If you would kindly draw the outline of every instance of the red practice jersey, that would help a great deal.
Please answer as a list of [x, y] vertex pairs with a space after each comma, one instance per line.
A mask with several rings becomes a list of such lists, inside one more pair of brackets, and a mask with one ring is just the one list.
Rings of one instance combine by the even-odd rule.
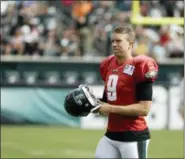
[[[139, 102], [136, 99], [136, 84], [141, 83], [146, 81], [150, 81], [154, 82], [156, 78], [158, 70], [158, 66], [155, 61], [151, 58], [143, 55], [134, 57], [124, 62], [123, 64], [119, 65], [115, 56], [113, 55], [112, 55], [108, 57], [100, 64], [100, 73], [103, 80], [105, 84], [105, 90], [108, 104], [127, 106], [126, 105], [137, 103]], [[139, 131], [143, 130], [147, 128], [147, 125], [144, 117], [141, 116], [137, 117], [132, 117], [120, 115], [118, 114], [110, 113], [108, 119], [108, 126], [107, 130], [112, 132], [131, 131]]]

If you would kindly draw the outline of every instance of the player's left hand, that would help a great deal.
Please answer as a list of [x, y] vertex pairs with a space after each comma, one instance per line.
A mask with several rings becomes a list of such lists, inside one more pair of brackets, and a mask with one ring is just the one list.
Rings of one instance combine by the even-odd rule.
[[98, 110], [99, 113], [103, 115], [109, 115], [110, 112], [111, 114], [112, 105], [111, 105], [107, 103], [103, 102], [100, 104], [100, 108]]

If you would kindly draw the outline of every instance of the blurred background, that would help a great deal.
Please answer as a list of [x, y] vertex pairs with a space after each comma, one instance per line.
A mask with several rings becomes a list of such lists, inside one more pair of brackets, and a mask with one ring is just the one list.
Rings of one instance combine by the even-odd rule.
[[124, 0], [120, 1], [97, 1], [89, 0], [85, 1], [81, 0], [75, 1], [71, 0], [43, 1], [1, 1], [1, 30], [0, 34], [1, 48], [1, 119], [1, 158], [43, 158], [66, 158], [71, 157], [80, 158], [85, 157], [89, 158], [94, 157], [96, 145], [105, 132], [107, 118], [97, 115], [91, 114], [84, 118], [75, 118], [68, 115], [63, 108], [64, 99], [67, 93], [79, 85], [84, 83], [91, 86], [97, 97], [101, 97], [103, 90], [103, 83], [99, 74], [99, 63], [107, 56], [111, 55], [111, 42], [110, 38], [112, 29], [116, 26], [121, 25], [130, 25], [134, 28], [136, 35], [136, 40], [133, 52], [134, 56], [143, 54], [154, 58], [157, 62], [159, 66], [159, 75], [154, 87], [154, 94], [152, 108], [147, 120], [151, 129], [152, 139], [149, 148], [149, 158], [184, 158], [183, 149], [184, 139], [183, 135], [184, 123], [184, 1], [168, 1], [164, 0], [146, 1], [128, 1]]

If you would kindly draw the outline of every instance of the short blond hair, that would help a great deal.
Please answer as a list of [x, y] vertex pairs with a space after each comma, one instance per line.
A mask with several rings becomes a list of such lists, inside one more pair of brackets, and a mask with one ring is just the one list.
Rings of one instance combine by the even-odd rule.
[[132, 28], [133, 27], [127, 26], [117, 26], [119, 27], [114, 28], [113, 33], [127, 34], [128, 36], [128, 41], [130, 42], [134, 42], [135, 40], [135, 33]]

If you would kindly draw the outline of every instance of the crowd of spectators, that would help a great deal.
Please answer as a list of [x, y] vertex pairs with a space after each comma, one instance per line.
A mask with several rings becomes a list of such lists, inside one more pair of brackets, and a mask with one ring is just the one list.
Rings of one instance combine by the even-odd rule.
[[[85, 1], [81, 0], [75, 1], [70, 0], [50, 1], [20, 1], [1, 1], [1, 32], [0, 36], [1, 44], [1, 55], [20, 55], [43, 56], [55, 56], [59, 57], [78, 56], [107, 56], [111, 54], [110, 35], [112, 29], [118, 25], [130, 25], [131, 11], [131, 5], [132, 1]], [[184, 56], [184, 48], [183, 44], [184, 36], [184, 31], [183, 26], [176, 25], [156, 26], [145, 26], [139, 25], [133, 26], [136, 33], [136, 39], [133, 54], [136, 55], [145, 54], [153, 57], [157, 59], [162, 59], [166, 57], [170, 57], [172, 58]], [[160, 0], [158, 1], [141, 1], [141, 5], [140, 10], [141, 16], [160, 17], [184, 17], [184, 1], [172, 1]]]

